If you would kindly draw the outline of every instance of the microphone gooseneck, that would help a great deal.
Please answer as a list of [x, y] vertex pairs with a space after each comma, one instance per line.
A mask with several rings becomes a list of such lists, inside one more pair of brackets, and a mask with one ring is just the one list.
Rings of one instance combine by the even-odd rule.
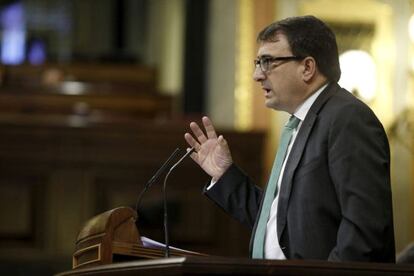
[[164, 214], [164, 230], [165, 246], [165, 250], [164, 255], [167, 259], [170, 256], [169, 239], [168, 216], [167, 201], [167, 197], [166, 190], [167, 180], [171, 172], [189, 155], [195, 151], [195, 150], [196, 149], [192, 148], [188, 150], [186, 154], [185, 154], [173, 165], [170, 168], [164, 179], [163, 188], [163, 194]]
[[145, 185], [143, 189], [139, 195], [137, 199], [135, 209], [137, 213], [143, 196], [147, 190], [160, 176], [163, 172], [167, 170], [168, 167], [174, 158], [178, 155], [179, 149], [180, 148], [176, 148], [174, 151], [164, 163], [157, 171], [153, 176]]

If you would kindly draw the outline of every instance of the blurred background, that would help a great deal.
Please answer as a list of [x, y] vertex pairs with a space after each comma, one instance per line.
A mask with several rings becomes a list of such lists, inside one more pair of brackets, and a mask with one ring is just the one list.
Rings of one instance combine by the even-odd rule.
[[[414, 160], [414, 2], [406, 0], [80, 0], [34, 0], [10, 1], [0, 0], [0, 272], [16, 275], [50, 275], [71, 268], [77, 234], [87, 220], [95, 215], [119, 206], [134, 206], [138, 194], [157, 169], [176, 147], [186, 148], [183, 137], [191, 120], [200, 121], [202, 115], [209, 115], [219, 131], [229, 140], [234, 160], [261, 186], [266, 182], [277, 145], [280, 127], [286, 119], [286, 115], [264, 109], [262, 90], [252, 81], [253, 61], [256, 55], [256, 34], [264, 27], [275, 20], [290, 16], [312, 14], [327, 22], [337, 35], [342, 73], [340, 84], [367, 103], [381, 120], [390, 140], [392, 156], [392, 182], [397, 253], [405, 248], [414, 238], [413, 212]], [[222, 212], [201, 194], [202, 188], [209, 179], [191, 160], [187, 160], [169, 177], [168, 198], [170, 209], [171, 244], [177, 246], [214, 255], [248, 257], [249, 231]], [[139, 211], [138, 227], [141, 234], [163, 242], [161, 180], [145, 195]]]

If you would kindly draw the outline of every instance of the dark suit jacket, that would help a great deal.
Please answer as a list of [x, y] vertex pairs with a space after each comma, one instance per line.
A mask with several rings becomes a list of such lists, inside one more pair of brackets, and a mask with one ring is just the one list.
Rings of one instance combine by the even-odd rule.
[[[318, 97], [310, 109], [299, 131], [286, 164], [280, 192], [277, 219], [277, 233], [282, 250], [288, 259], [326, 259], [334, 261], [362, 261], [395, 262], [395, 256], [392, 205], [390, 181], [390, 161], [388, 140], [381, 124], [371, 110], [363, 103], [336, 84], [330, 84]], [[222, 208], [244, 224], [252, 228], [254, 236], [257, 218], [261, 207], [262, 192], [237, 166], [232, 165], [221, 178], [206, 194]]]

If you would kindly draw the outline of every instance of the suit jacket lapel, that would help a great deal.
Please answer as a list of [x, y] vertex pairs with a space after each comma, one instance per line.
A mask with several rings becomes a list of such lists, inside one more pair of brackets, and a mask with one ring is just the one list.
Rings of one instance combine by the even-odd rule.
[[279, 196], [277, 218], [277, 231], [279, 241], [285, 228], [287, 221], [287, 212], [288, 204], [293, 184], [292, 180], [296, 169], [300, 161], [312, 129], [318, 116], [319, 111], [324, 104], [339, 87], [337, 84], [330, 84], [318, 97], [308, 112], [303, 122], [295, 141], [286, 164], [284, 172]]

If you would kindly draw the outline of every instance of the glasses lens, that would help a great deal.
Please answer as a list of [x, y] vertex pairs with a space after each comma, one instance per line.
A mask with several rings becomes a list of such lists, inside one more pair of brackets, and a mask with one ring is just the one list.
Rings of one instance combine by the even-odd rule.
[[260, 65], [263, 72], [264, 72], [268, 71], [269, 65], [269, 59], [267, 58], [261, 58], [260, 61]]
[[260, 59], [255, 59], [254, 61], [255, 69], [256, 69], [260, 67], [260, 68], [262, 71], [266, 71], [268, 66], [268, 61], [267, 61], [262, 58]]
[[262, 71], [265, 72], [267, 71], [268, 67], [269, 64], [267, 59], [262, 59], [264, 58], [260, 59], [260, 68], [262, 68]]
[[259, 58], [261, 59], [256, 59], [254, 60], [254, 64], [256, 69], [260, 67], [260, 69], [264, 72], [266, 72], [268, 70], [269, 64], [269, 59], [265, 58]]
[[259, 59], [255, 59], [254, 61], [255, 69], [260, 68], [262, 71], [261, 60]]

